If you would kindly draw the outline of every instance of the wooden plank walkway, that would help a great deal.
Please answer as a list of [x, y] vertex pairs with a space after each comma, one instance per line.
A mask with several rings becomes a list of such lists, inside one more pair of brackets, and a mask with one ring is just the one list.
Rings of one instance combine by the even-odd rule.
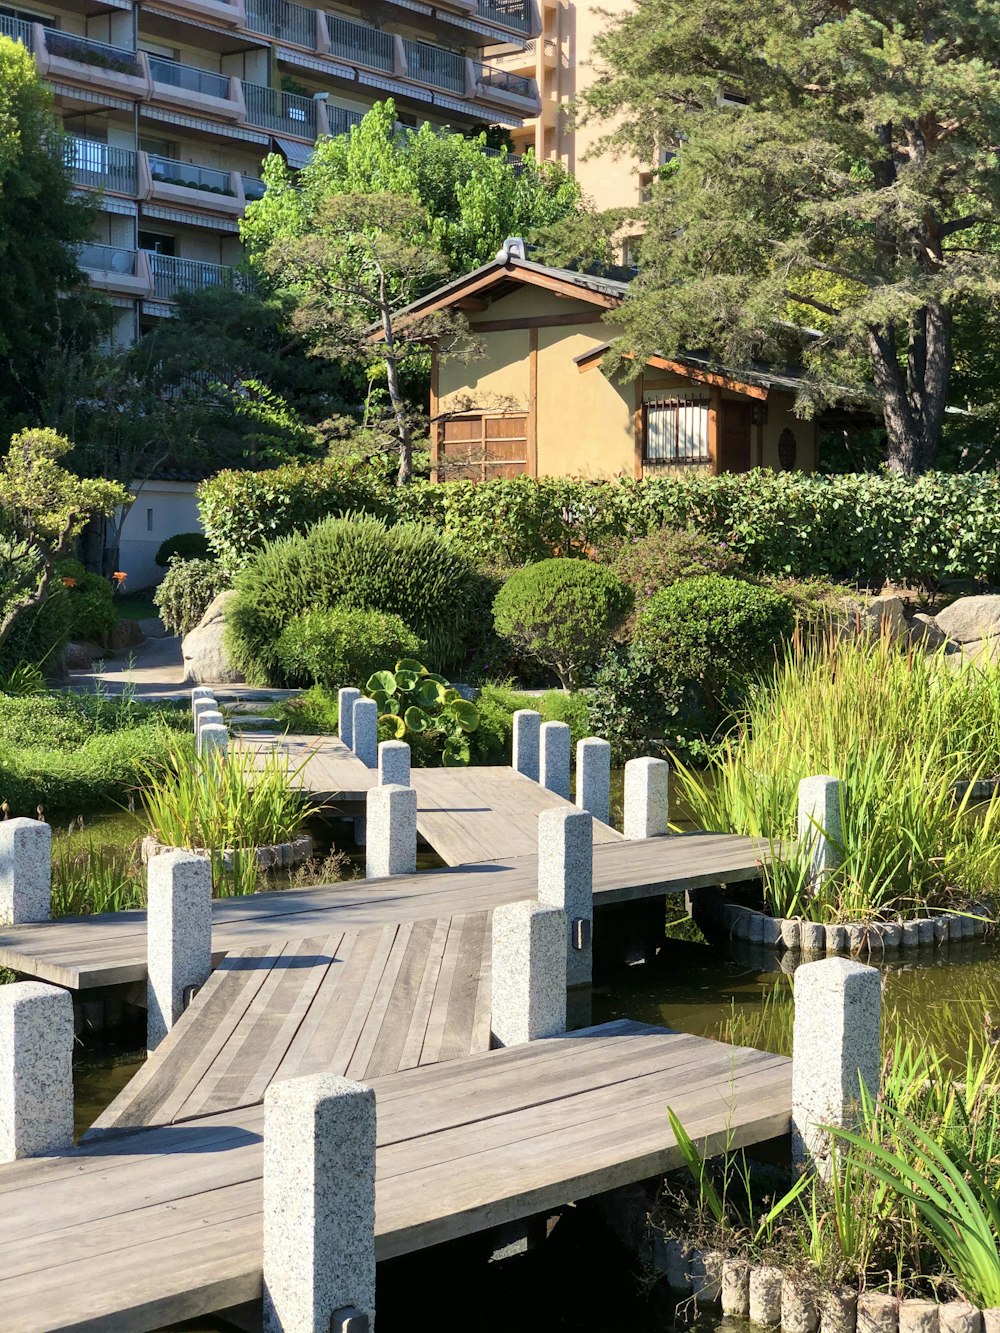
[[[213, 953], [217, 962], [233, 950], [367, 927], [488, 910], [503, 903], [534, 897], [537, 890], [537, 859], [533, 856], [463, 866], [414, 875], [218, 900], [213, 903]], [[732, 884], [756, 878], [769, 854], [767, 842], [728, 835], [692, 833], [652, 839], [599, 844], [594, 847], [594, 907], [665, 894], [677, 894], [719, 884]], [[146, 913], [133, 911], [0, 928], [0, 966], [74, 990], [146, 979]]]
[[[418, 794], [418, 833], [449, 866], [534, 854], [537, 846], [537, 818], [544, 809], [571, 808], [570, 803], [507, 766], [476, 766], [458, 769], [412, 769], [411, 782]], [[377, 772], [366, 767], [336, 736], [301, 736], [279, 733], [245, 735], [239, 743], [262, 758], [279, 752], [299, 774], [298, 781], [305, 790], [334, 804], [363, 803], [368, 791], [377, 784]], [[594, 843], [621, 841], [621, 834], [603, 823], [594, 823]]]
[[487, 1051], [490, 1044], [490, 913], [481, 911], [456, 917], [408, 922], [232, 952], [212, 975], [171, 1032], [86, 1134], [86, 1141], [111, 1131], [170, 1123], [258, 1104], [272, 1081], [323, 1071], [361, 1080]]
[[[790, 1061], [625, 1021], [558, 1038], [377, 1078], [376, 1253], [380, 1261], [507, 1222], [676, 1168], [682, 1162], [665, 1113], [671, 1105], [693, 1137], [711, 1151], [753, 1144], [788, 1132], [790, 1124]], [[0, 1169], [0, 1305], [5, 1333], [136, 1333], [261, 1298], [261, 1106], [107, 1139], [59, 1158], [22, 1161]]]

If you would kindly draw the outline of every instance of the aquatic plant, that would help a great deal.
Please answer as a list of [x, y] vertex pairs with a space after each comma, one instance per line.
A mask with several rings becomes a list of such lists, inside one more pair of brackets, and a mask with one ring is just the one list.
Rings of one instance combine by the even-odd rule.
[[410, 658], [397, 661], [394, 670], [378, 670], [367, 679], [365, 690], [378, 706], [379, 739], [406, 740], [422, 764], [437, 762], [446, 767], [467, 766], [471, 757], [469, 737], [479, 727], [479, 712], [475, 705], [466, 699], [442, 676], [430, 672], [420, 663]]

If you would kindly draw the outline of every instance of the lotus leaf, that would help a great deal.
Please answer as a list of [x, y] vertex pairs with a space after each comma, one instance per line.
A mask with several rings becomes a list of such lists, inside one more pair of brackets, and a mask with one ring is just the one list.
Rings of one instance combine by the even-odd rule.
[[399, 740], [405, 739], [407, 728], [407, 724], [403, 717], [392, 713], [386, 713], [379, 718], [379, 722], [389, 724], [393, 729], [392, 739]]
[[425, 708], [435, 707], [442, 700], [443, 690], [437, 683], [427, 678], [420, 678], [413, 689], [413, 697], [416, 704]]
[[394, 692], [396, 683], [394, 673], [384, 670], [373, 673], [369, 678], [365, 687], [366, 691], [371, 694], [378, 689], [390, 695]]
[[479, 724], [479, 713], [475, 706], [468, 701], [460, 699], [450, 705], [450, 710], [458, 722], [463, 731], [470, 733], [475, 731]]
[[406, 726], [415, 733], [421, 733], [429, 729], [433, 721], [430, 715], [421, 708], [416, 706], [412, 706], [406, 709], [404, 716]]
[[395, 687], [397, 691], [409, 692], [413, 690], [419, 679], [419, 674], [406, 670], [400, 670], [395, 673]]

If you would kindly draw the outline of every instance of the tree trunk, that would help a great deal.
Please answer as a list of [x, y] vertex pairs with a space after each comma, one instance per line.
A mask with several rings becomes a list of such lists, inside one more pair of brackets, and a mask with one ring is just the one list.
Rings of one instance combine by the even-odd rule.
[[36, 587], [31, 593], [26, 593], [14, 606], [10, 607], [0, 621], [0, 649], [6, 643], [21, 613], [39, 605], [44, 601], [53, 573], [53, 565], [51, 559], [46, 559]]
[[896, 334], [892, 326], [869, 330], [869, 344], [876, 391], [884, 416], [887, 433], [887, 464], [892, 469], [912, 478], [932, 468], [936, 459], [946, 404], [951, 367], [951, 311], [945, 306], [929, 305], [915, 313], [908, 330], [906, 371], [900, 364], [896, 343]]
[[406, 415], [406, 406], [399, 387], [397, 355], [394, 340], [391, 307], [388, 300], [385, 278], [383, 274], [380, 291], [380, 308], [383, 329], [388, 390], [395, 420], [399, 455], [399, 465], [397, 475], [397, 486], [405, 485], [412, 480], [412, 437]]

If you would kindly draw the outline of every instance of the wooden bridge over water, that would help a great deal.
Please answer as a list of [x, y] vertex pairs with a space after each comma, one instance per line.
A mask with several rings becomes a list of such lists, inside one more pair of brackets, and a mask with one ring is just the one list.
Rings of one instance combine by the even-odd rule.
[[[376, 1252], [379, 1259], [404, 1254], [652, 1176], [681, 1164], [666, 1116], [667, 1104], [708, 1148], [755, 1143], [788, 1132], [791, 1106], [789, 1060], [625, 1021], [491, 1052], [491, 921], [494, 908], [536, 896], [538, 863], [534, 850], [538, 811], [567, 803], [510, 770], [415, 771], [419, 827], [446, 859], [479, 854], [446, 870], [213, 902], [212, 949], [216, 969], [164, 1041], [70, 1155], [0, 1166], [0, 1306], [8, 1333], [74, 1330], [145, 1330], [260, 1299], [262, 1252], [261, 1180], [263, 1096], [272, 1081], [325, 1071], [372, 1083], [377, 1095]], [[594, 899], [596, 908], [756, 878], [767, 850], [751, 840], [697, 833], [631, 841], [595, 824]], [[0, 964], [71, 990], [139, 981], [146, 973], [146, 913], [133, 912], [0, 929]], [[340, 801], [359, 799], [376, 775], [326, 742], [304, 759], [307, 785]]]

